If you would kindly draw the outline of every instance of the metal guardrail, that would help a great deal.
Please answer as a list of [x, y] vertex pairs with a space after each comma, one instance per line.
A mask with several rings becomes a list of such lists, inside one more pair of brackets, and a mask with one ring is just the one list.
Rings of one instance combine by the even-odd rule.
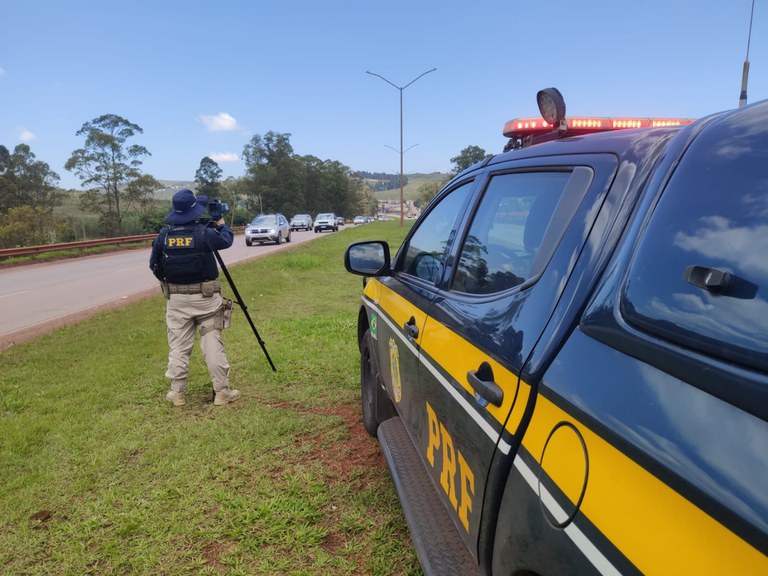
[[6, 249], [0, 249], [0, 258], [29, 255], [57, 251], [88, 248], [91, 247], [107, 245], [118, 245], [153, 240], [158, 234], [144, 235], [98, 239], [74, 242], [22, 247]]
[[[65, 250], [82, 249], [92, 247], [108, 245], [118, 245], [148, 241], [152, 241], [158, 234], [153, 234], [106, 238], [73, 242], [13, 248], [7, 249], [0, 249], [0, 259], [17, 256], [23, 256]], [[236, 234], [240, 231], [244, 230], [244, 226], [232, 227], [233, 232]]]

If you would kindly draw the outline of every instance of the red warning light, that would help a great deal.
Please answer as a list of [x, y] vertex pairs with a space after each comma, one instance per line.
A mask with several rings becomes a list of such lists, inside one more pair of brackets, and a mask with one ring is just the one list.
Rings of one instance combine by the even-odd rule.
[[[651, 118], [629, 117], [575, 117], [566, 119], [567, 127], [562, 135], [577, 134], [584, 134], [594, 132], [627, 129], [658, 127], [681, 126], [692, 123], [695, 119], [691, 118]], [[506, 138], [524, 138], [528, 136], [534, 136], [552, 132], [554, 128], [553, 125], [540, 118], [519, 118], [506, 122], [503, 133]]]

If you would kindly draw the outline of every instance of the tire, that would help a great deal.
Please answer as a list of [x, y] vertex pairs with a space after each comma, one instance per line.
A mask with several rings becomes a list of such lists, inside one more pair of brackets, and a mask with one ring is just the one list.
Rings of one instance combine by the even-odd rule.
[[290, 243], [291, 241], [291, 233], [290, 230], [286, 239], [286, 242]]
[[277, 238], [275, 242], [276, 245], [280, 245], [282, 241], [282, 236], [279, 232]]
[[247, 246], [252, 246], [252, 241], [248, 239], [246, 239], [245, 242]]
[[319, 229], [317, 228], [315, 228], [314, 231], [315, 233], [319, 233]]
[[379, 425], [386, 420], [396, 414], [394, 406], [380, 384], [378, 364], [375, 353], [375, 344], [369, 329], [365, 331], [361, 344], [360, 351], [361, 356], [360, 361], [361, 398], [363, 422], [366, 430], [371, 436], [376, 437]]

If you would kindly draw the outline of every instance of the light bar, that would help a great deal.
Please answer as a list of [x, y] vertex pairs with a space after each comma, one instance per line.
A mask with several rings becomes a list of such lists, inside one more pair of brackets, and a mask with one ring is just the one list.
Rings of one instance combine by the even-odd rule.
[[[623, 117], [573, 117], [566, 119], [568, 132], [577, 132], [582, 133], [637, 128], [680, 126], [692, 123], [696, 119], [690, 118], [645, 118]], [[544, 134], [553, 131], [553, 125], [540, 118], [519, 118], [511, 120], [505, 123], [503, 135], [508, 138], [523, 138], [530, 135]]]

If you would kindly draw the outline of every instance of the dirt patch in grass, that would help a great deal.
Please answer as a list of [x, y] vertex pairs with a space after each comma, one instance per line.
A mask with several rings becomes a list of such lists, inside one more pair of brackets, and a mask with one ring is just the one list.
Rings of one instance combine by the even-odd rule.
[[265, 403], [271, 407], [295, 411], [299, 413], [335, 417], [341, 418], [344, 422], [344, 427], [347, 433], [339, 440], [329, 441], [327, 437], [314, 434], [307, 434], [294, 438], [295, 447], [312, 447], [309, 452], [325, 471], [329, 484], [341, 481], [347, 482], [372, 468], [386, 467], [385, 462], [377, 441], [366, 432], [363, 425], [361, 409], [358, 404], [343, 404], [324, 407], [310, 407], [283, 402]]
[[203, 555], [206, 565], [218, 572], [224, 572], [228, 569], [226, 565], [221, 562], [221, 557], [226, 554], [232, 553], [236, 550], [237, 546], [235, 543], [229, 542], [212, 542], [205, 547], [203, 551]]

